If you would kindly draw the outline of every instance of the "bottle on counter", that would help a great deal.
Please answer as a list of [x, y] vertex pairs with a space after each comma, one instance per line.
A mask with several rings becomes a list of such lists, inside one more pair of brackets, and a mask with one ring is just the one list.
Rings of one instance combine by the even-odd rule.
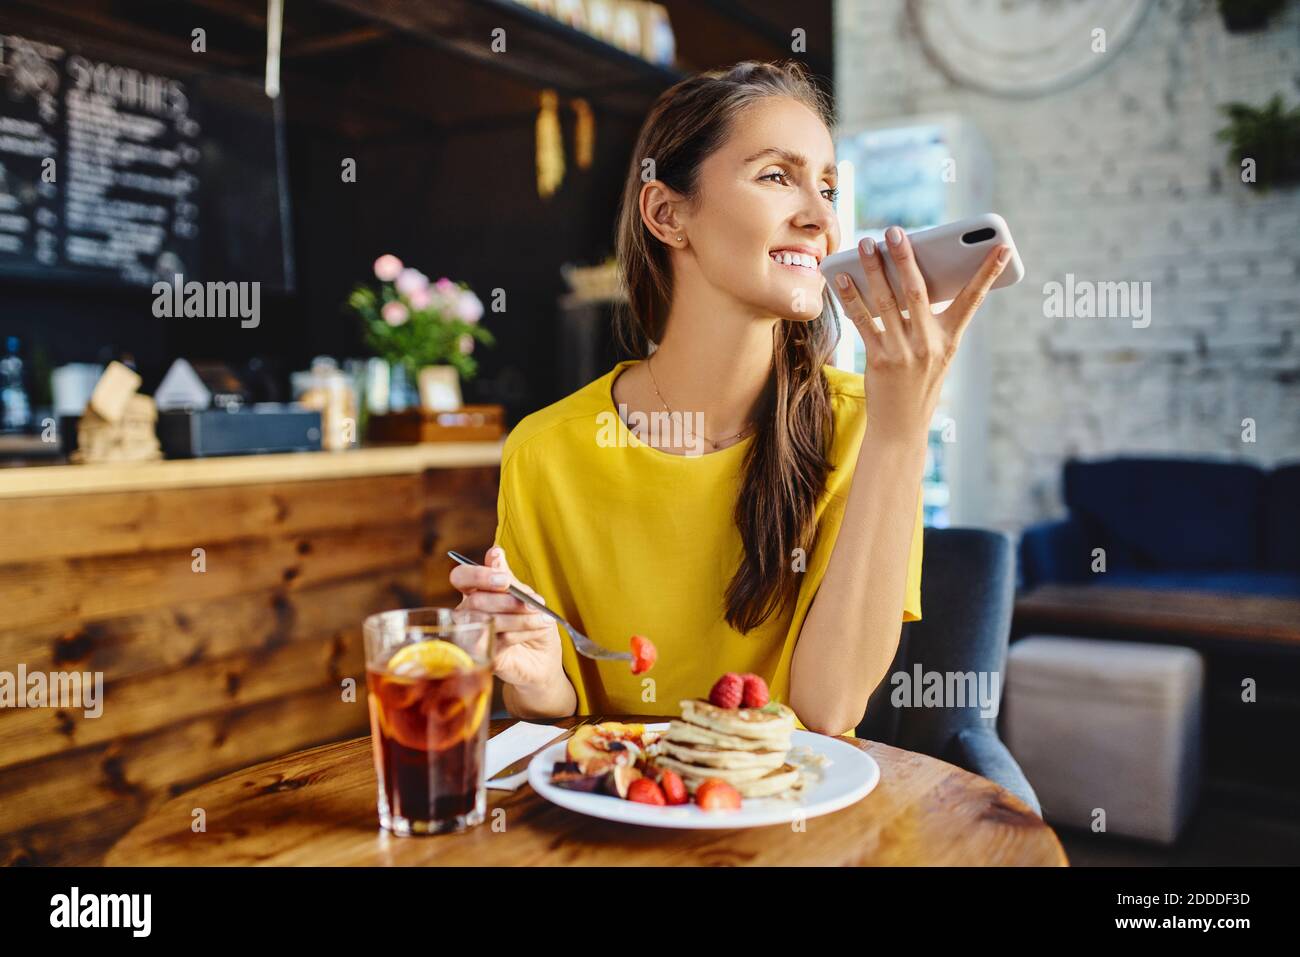
[[0, 360], [0, 406], [3, 410], [0, 420], [0, 431], [13, 432], [26, 430], [30, 424], [30, 404], [23, 380], [23, 363], [20, 353], [19, 339], [15, 336], [9, 336], [6, 340], [4, 355]]
[[313, 360], [310, 372], [293, 374], [292, 379], [297, 402], [304, 407], [320, 410], [322, 415], [322, 449], [334, 451], [351, 448], [359, 445], [358, 408], [357, 393], [351, 379], [340, 370], [332, 358], [322, 356]]

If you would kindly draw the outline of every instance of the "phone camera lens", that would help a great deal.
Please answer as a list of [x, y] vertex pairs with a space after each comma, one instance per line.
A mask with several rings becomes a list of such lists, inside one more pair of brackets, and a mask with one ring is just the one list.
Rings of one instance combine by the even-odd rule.
[[971, 245], [985, 242], [994, 238], [996, 234], [996, 230], [990, 227], [987, 227], [966, 233], [962, 237], [962, 242]]

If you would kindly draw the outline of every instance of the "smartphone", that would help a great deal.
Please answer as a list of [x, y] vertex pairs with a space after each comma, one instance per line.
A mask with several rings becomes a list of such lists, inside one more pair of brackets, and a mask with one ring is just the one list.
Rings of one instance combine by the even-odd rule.
[[[1010, 245], [1012, 253], [1011, 258], [991, 288], [997, 289], [1018, 283], [1024, 276], [1024, 267], [1006, 221], [998, 214], [987, 213], [981, 215], [908, 234], [916, 261], [927, 286], [930, 301], [934, 305], [950, 302], [971, 278], [992, 249], [1001, 244]], [[832, 292], [843, 307], [835, 277], [838, 273], [848, 273], [867, 305], [868, 282], [856, 246], [824, 258], [820, 267]], [[879, 241], [877, 246], [896, 299], [905, 310], [906, 302], [896, 265], [884, 241]]]

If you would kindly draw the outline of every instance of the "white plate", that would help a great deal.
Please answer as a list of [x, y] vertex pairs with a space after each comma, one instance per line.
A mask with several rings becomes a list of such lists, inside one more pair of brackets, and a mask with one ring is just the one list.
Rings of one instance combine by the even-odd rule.
[[[831, 813], [855, 803], [874, 789], [880, 778], [880, 769], [871, 756], [854, 746], [827, 736], [796, 729], [791, 738], [792, 750], [804, 748], [827, 759], [819, 782], [812, 783], [798, 800], [782, 800], [774, 798], [745, 798], [740, 809], [732, 811], [706, 811], [693, 804], [663, 807], [561, 788], [549, 783], [554, 763], [565, 759], [567, 740], [556, 743], [535, 756], [528, 768], [529, 785], [542, 797], [564, 808], [594, 817], [630, 824], [682, 829], [732, 829], [781, 824]], [[647, 724], [646, 730], [667, 730], [669, 723]]]

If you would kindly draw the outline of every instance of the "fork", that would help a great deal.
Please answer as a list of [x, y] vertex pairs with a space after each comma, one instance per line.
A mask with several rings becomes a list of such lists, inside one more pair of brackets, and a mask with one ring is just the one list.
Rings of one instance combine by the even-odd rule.
[[[631, 652], [616, 652], [599, 645], [572, 627], [567, 621], [531, 595], [514, 585], [510, 585], [507, 590], [512, 596], [522, 601], [551, 618], [567, 632], [576, 651], [586, 657], [599, 660], [613, 660], [634, 661]], [[485, 567], [479, 563], [455, 551], [448, 551], [447, 555], [460, 564], [472, 566]]]

